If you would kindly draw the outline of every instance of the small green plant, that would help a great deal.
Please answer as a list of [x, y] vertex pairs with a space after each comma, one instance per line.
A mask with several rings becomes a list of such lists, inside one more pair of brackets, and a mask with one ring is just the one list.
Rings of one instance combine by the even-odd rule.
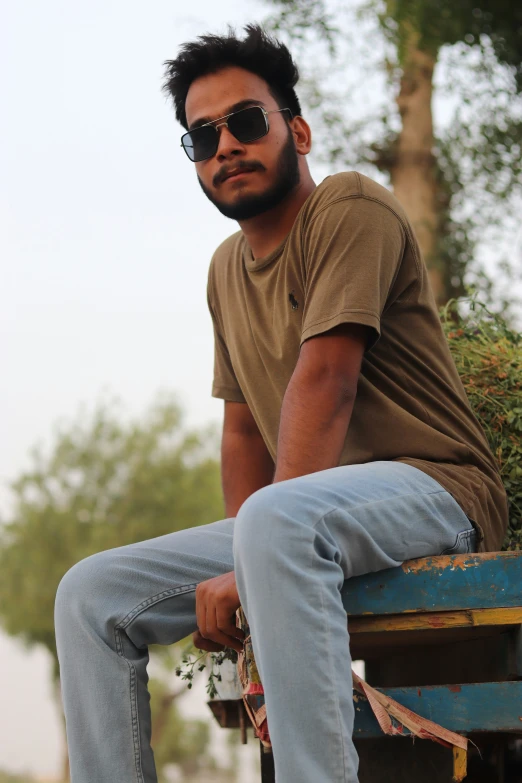
[[225, 660], [230, 660], [234, 663], [237, 663], [237, 652], [230, 648], [225, 648], [224, 651], [217, 653], [210, 653], [199, 650], [200, 655], [195, 657], [194, 648], [192, 645], [183, 652], [181, 664], [176, 668], [175, 673], [183, 680], [188, 681], [187, 688], [191, 690], [195, 675], [207, 669], [209, 670], [206, 689], [209, 699], [214, 699], [217, 695], [217, 687], [216, 683], [222, 681], [222, 676], [218, 669]]
[[498, 465], [509, 500], [509, 525], [502, 549], [508, 550], [522, 550], [522, 335], [515, 330], [499, 315], [493, 313], [472, 294], [468, 300], [459, 300], [459, 312], [462, 304], [468, 304], [467, 315], [457, 313], [457, 300], [450, 300], [441, 313], [443, 326], [452, 354], [472, 408], [483, 428]]

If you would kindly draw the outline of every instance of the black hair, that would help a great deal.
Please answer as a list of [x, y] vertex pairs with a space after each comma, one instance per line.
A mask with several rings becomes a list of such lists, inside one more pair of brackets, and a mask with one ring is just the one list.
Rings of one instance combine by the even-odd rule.
[[233, 29], [229, 28], [227, 35], [201, 35], [196, 41], [184, 43], [177, 59], [165, 61], [165, 80], [163, 88], [173, 99], [176, 118], [186, 130], [188, 126], [185, 109], [185, 102], [191, 83], [198, 78], [230, 66], [240, 67], [257, 75], [267, 83], [270, 92], [277, 102], [280, 108], [290, 108], [293, 117], [301, 114], [301, 107], [294, 88], [299, 78], [299, 71], [287, 47], [281, 42], [267, 34], [260, 25], [249, 24], [245, 26], [246, 37], [239, 39]]

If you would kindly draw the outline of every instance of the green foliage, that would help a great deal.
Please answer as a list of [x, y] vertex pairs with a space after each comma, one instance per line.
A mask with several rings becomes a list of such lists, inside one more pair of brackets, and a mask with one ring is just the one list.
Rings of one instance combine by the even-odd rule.
[[[151, 706], [153, 733], [153, 747], [156, 766], [159, 772], [160, 782], [163, 775], [162, 770], [169, 764], [175, 764], [180, 767], [184, 779], [201, 770], [214, 766], [213, 760], [207, 753], [207, 749], [210, 738], [210, 727], [208, 721], [202, 720], [188, 720], [181, 714], [176, 701], [170, 698], [169, 687], [163, 680], [151, 676], [148, 686], [151, 697]], [[161, 721], [161, 733], [155, 733], [155, 726]], [[164, 707], [164, 701], [168, 701], [168, 708]]]
[[209, 699], [216, 698], [218, 691], [218, 687], [216, 683], [223, 681], [219, 668], [226, 659], [237, 665], [238, 657], [237, 652], [231, 648], [225, 648], [221, 653], [213, 653], [205, 652], [200, 650], [196, 652], [192, 642], [183, 652], [181, 661], [175, 670], [176, 675], [182, 680], [187, 682], [187, 688], [192, 689], [194, 679], [198, 673], [206, 670], [207, 674], [207, 680], [206, 689]]
[[435, 55], [442, 46], [464, 42], [468, 45], [479, 45], [484, 36], [490, 39], [498, 62], [510, 66], [518, 73], [522, 73], [522, 7], [510, 0], [461, 0], [457, 3], [447, 0], [386, 0], [384, 8], [379, 4], [373, 3], [374, 7], [381, 8], [381, 17], [384, 28], [389, 36], [394, 39], [398, 49], [400, 63], [407, 53], [407, 28], [417, 31], [419, 47]]
[[28, 775], [19, 775], [12, 773], [10, 773], [0, 770], [0, 783], [34, 783], [34, 778]]
[[328, 11], [324, 0], [274, 0], [273, 4], [278, 7], [278, 14], [271, 19], [267, 24], [276, 31], [293, 30], [296, 38], [302, 43], [307, 43], [309, 32], [313, 35], [319, 34], [322, 40], [328, 42], [330, 54], [335, 52], [335, 37], [339, 33], [339, 29], [333, 20], [333, 16]]
[[408, 47], [413, 45], [433, 55], [437, 61], [434, 84], [435, 110], [445, 98], [445, 118], [435, 117], [435, 173], [439, 219], [436, 265], [442, 269], [448, 298], [461, 296], [467, 283], [479, 288], [483, 299], [502, 311], [514, 299], [512, 289], [502, 290], [498, 283], [499, 274], [492, 275], [485, 263], [485, 256], [494, 246], [497, 270], [512, 278], [520, 273], [511, 256], [499, 257], [498, 248], [520, 214], [522, 194], [522, 5], [508, 0], [466, 0], [458, 3], [442, 0], [324, 0], [309, 14], [309, 0], [266, 0], [273, 11], [266, 24], [289, 44], [298, 61], [302, 74], [299, 90], [308, 114], [312, 116], [315, 142], [313, 156], [331, 171], [344, 167], [354, 168], [386, 184], [395, 162], [396, 143], [403, 125], [394, 100], [407, 63]]
[[225, 768], [217, 766], [216, 761], [209, 751], [210, 729], [208, 720], [188, 720], [184, 718], [179, 707], [180, 700], [192, 686], [199, 672], [206, 668], [204, 663], [193, 667], [187, 677], [182, 677], [186, 682], [175, 688], [174, 677], [194, 651], [191, 636], [176, 645], [163, 646], [154, 644], [149, 648], [153, 662], [153, 672], [149, 681], [149, 691], [151, 695], [152, 729], [151, 743], [153, 748], [158, 772], [159, 783], [167, 783], [169, 766], [174, 764], [182, 780], [191, 783], [198, 781], [208, 781], [232, 783], [236, 778], [237, 759], [233, 746], [229, 744], [228, 764]]
[[449, 302], [443, 312], [442, 320], [451, 351], [471, 405], [484, 430], [493, 453], [497, 461], [510, 504], [509, 527], [503, 549], [522, 549], [522, 334], [513, 331], [501, 316], [492, 313], [472, 296], [468, 315], [457, 316], [455, 301]]
[[83, 414], [57, 431], [49, 456], [37, 450], [32, 455], [32, 469], [22, 474], [13, 485], [17, 505], [12, 520], [0, 529], [0, 621], [7, 632], [25, 641], [27, 645], [42, 644], [56, 657], [53, 622], [54, 599], [59, 580], [73, 564], [95, 552], [151, 538], [222, 518], [223, 513], [216, 439], [212, 430], [189, 434], [183, 430], [179, 408], [171, 398], [154, 404], [141, 422], [123, 422], [116, 403], [102, 403], [91, 415]]

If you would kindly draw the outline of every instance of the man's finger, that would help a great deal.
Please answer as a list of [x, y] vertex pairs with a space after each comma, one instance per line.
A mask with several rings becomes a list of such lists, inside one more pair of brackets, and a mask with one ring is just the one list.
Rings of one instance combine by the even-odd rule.
[[[232, 623], [232, 618], [222, 611], [219, 606], [207, 606], [206, 625], [205, 636], [218, 643], [230, 647], [238, 652], [242, 652], [242, 640], [238, 638], [237, 629]], [[224, 630], [225, 626], [227, 630]]]
[[244, 639], [244, 632], [239, 628], [235, 624], [235, 618], [220, 617], [218, 613], [217, 622], [219, 631], [220, 631], [228, 636], [236, 639], [241, 643]]
[[205, 598], [202, 591], [198, 585], [195, 592], [196, 604], [196, 623], [199, 631], [202, 635], [205, 634], [202, 638], [206, 638], [206, 619], [207, 610]]
[[219, 645], [231, 648], [239, 652], [241, 652], [243, 648], [242, 642], [233, 637], [226, 634], [215, 628], [207, 628], [205, 638]]
[[203, 650], [209, 652], [222, 652], [225, 646], [216, 643], [209, 639], [204, 638], [199, 631], [195, 631], [192, 636], [194, 647], [200, 650]]

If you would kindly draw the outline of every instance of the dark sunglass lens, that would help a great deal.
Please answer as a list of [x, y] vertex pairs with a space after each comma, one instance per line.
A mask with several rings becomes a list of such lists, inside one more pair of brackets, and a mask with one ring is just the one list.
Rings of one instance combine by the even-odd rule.
[[182, 143], [191, 161], [195, 162], [209, 158], [213, 156], [217, 149], [217, 143], [218, 139], [216, 131], [212, 126], [204, 126], [206, 127], [197, 128], [182, 136]]
[[228, 126], [231, 133], [241, 142], [247, 143], [262, 137], [267, 134], [267, 126], [263, 110], [259, 107], [253, 107], [247, 109], [241, 110], [229, 117], [228, 122]]

